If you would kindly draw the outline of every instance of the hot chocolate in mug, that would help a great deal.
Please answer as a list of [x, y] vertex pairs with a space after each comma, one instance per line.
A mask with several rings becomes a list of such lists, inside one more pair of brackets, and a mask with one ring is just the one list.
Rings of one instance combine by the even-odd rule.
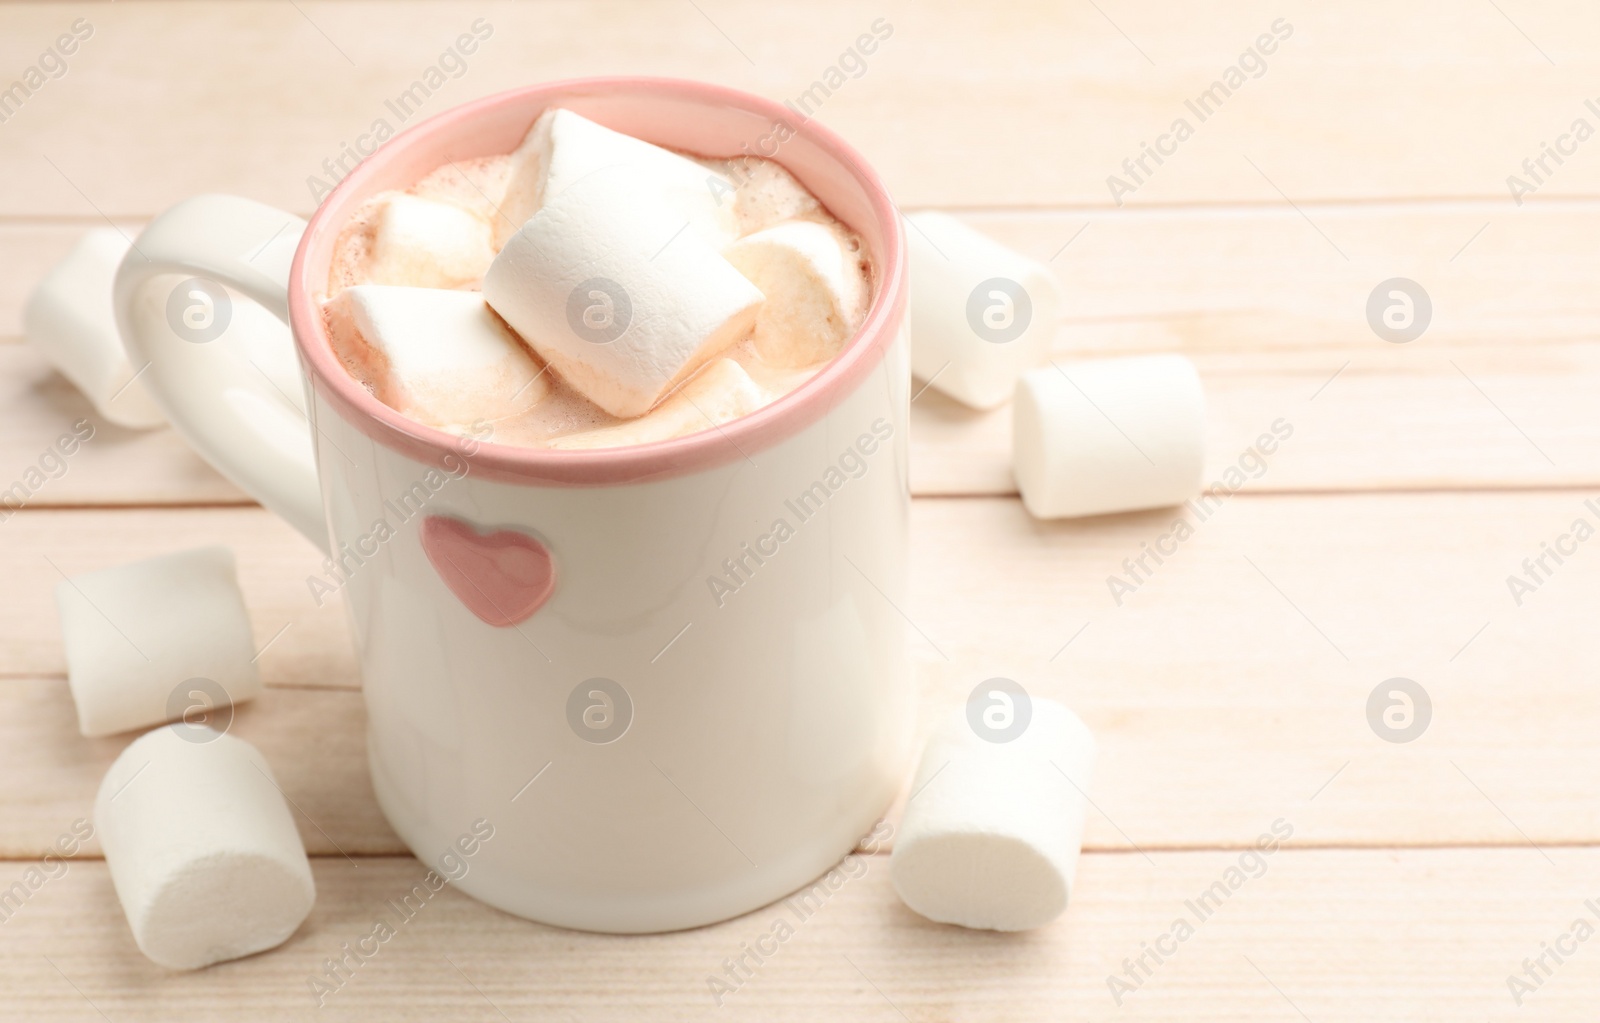
[[[596, 931], [651, 932], [706, 924], [756, 909], [819, 877], [873, 827], [904, 778], [914, 717], [903, 621], [908, 541], [908, 357], [905, 244], [897, 212], [877, 175], [838, 137], [775, 103], [714, 85], [660, 79], [600, 78], [539, 85], [474, 101], [401, 133], [351, 171], [307, 222], [246, 199], [203, 195], [175, 206], [144, 229], [115, 280], [116, 317], [131, 358], [176, 428], [213, 466], [328, 552], [326, 588], [342, 593], [362, 669], [372, 783], [387, 820], [421, 860], [436, 863], [460, 838], [492, 827], [457, 886], [491, 905], [543, 922]], [[658, 145], [709, 157], [772, 156], [861, 238], [876, 272], [866, 322], [837, 357], [796, 390], [739, 420], [674, 440], [612, 449], [550, 450], [495, 444], [491, 431], [465, 438], [413, 422], [382, 404], [349, 375], [332, 350], [319, 308], [338, 231], [378, 191], [406, 188], [446, 162], [512, 152], [541, 112], [555, 105]], [[253, 300], [289, 325], [305, 385], [285, 387], [256, 355], [168, 312], [185, 286]]]

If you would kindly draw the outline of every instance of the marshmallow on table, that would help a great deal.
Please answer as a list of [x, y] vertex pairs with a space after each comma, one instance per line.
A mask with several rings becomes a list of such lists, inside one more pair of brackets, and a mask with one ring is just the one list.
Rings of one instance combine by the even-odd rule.
[[[957, 710], [935, 734], [923, 752], [891, 857], [891, 881], [905, 905], [931, 920], [973, 928], [1014, 931], [1042, 926], [1059, 916], [1068, 904], [1081, 845], [1087, 789], [1096, 751], [1095, 739], [1080, 719], [1057, 701], [1015, 695], [1009, 705], [989, 704]], [[1009, 730], [1031, 712], [1021, 733], [1008, 739]], [[1008, 710], [1008, 718], [984, 718], [1000, 708]], [[1003, 721], [1008, 728], [989, 728]]]
[[372, 284], [435, 288], [452, 288], [480, 281], [495, 256], [491, 226], [473, 213], [453, 204], [398, 192], [389, 198], [378, 212], [365, 277]]
[[956, 400], [976, 409], [994, 409], [1011, 398], [1018, 375], [1044, 361], [1060, 310], [1056, 281], [1045, 266], [1007, 248], [949, 216], [935, 211], [906, 215], [910, 263], [910, 314], [913, 373]]
[[236, 580], [234, 555], [225, 547], [205, 547], [90, 572], [61, 581], [56, 587], [71, 692], [76, 706], [80, 731], [87, 736], [101, 736], [170, 720], [204, 707], [195, 697], [203, 695], [212, 707], [247, 701], [260, 693], [251, 628]]
[[115, 320], [112, 299], [114, 278], [121, 261], [130, 248], [130, 241], [118, 230], [104, 228], [91, 230], [38, 284], [29, 297], [23, 315], [25, 332], [32, 345], [87, 397], [99, 413], [115, 425], [143, 430], [164, 424], [165, 417], [130, 365]]
[[781, 367], [801, 367], [824, 361], [835, 355], [864, 320], [867, 302], [867, 283], [859, 254], [838, 229], [813, 221], [797, 220], [782, 223], [738, 240], [722, 251], [725, 257], [763, 292], [767, 299], [756, 319], [753, 341], [757, 353], [768, 362]]
[[627, 446], [676, 438], [716, 427], [752, 412], [768, 403], [772, 396], [752, 380], [741, 365], [732, 359], [718, 358], [703, 368], [656, 408], [638, 418], [614, 426], [557, 437], [548, 444], [551, 448], [572, 449]]
[[597, 172], [627, 168], [631, 187], [647, 195], [674, 217], [673, 230], [686, 223], [709, 244], [717, 248], [739, 235], [739, 220], [735, 205], [736, 190], [723, 174], [669, 150], [604, 127], [564, 108], [545, 110], [511, 158], [512, 165], [495, 230], [500, 246], [548, 201]]
[[483, 284], [484, 299], [579, 393], [611, 415], [628, 419], [642, 414], [708, 360], [748, 335], [763, 301], [763, 294], [715, 249], [634, 184], [631, 172], [601, 171], [579, 185], [547, 198], [537, 213], [511, 238], [489, 269]]
[[1176, 505], [1190, 498], [1201, 485], [1205, 456], [1205, 413], [1203, 389], [1193, 364], [1181, 355], [1162, 355], [1052, 364], [1030, 371], [1018, 382], [1013, 413], [1013, 469], [1026, 509], [1037, 518], [1077, 517]]
[[156, 729], [130, 744], [112, 765], [98, 790], [93, 817], [114, 887], [141, 952], [169, 969], [193, 969], [273, 948], [290, 937], [312, 908], [316, 890], [307, 857], [290, 811], [266, 761], [250, 743], [206, 728], [175, 725]]
[[429, 425], [444, 426], [503, 418], [529, 408], [547, 393], [550, 384], [537, 362], [487, 305], [479, 292], [358, 284], [343, 291], [332, 302], [335, 317], [346, 316], [376, 359], [370, 371], [377, 398], [396, 410]]

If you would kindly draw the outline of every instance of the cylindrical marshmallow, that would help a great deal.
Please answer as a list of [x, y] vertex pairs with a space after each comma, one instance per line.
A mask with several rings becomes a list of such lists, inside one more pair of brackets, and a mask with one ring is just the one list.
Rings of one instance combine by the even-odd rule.
[[249, 742], [203, 728], [176, 725], [157, 729], [136, 740], [116, 759], [99, 788], [93, 816], [114, 886], [140, 951], [158, 964], [173, 969], [193, 969], [276, 947], [290, 936], [310, 911], [316, 890], [306, 854], [289, 809], [267, 762]]
[[1097, 748], [1091, 732], [1069, 709], [1054, 700], [1027, 697], [1016, 684], [997, 678], [1009, 687], [975, 693], [972, 701], [945, 720], [923, 752], [889, 864], [892, 883], [905, 904], [928, 919], [973, 928], [1016, 932], [1041, 926], [1057, 918], [1068, 905], [1081, 845], [1087, 790]]
[[390, 197], [377, 215], [364, 279], [373, 284], [445, 289], [479, 283], [495, 255], [489, 223], [468, 210], [450, 203], [398, 192]]
[[[427, 287], [356, 285], [341, 292], [329, 305], [344, 359], [362, 368], [378, 399], [415, 420], [436, 426], [467, 425], [480, 419], [497, 420], [527, 409], [548, 394], [549, 382], [542, 368], [505, 324], [491, 311], [480, 293]], [[353, 327], [361, 342], [342, 338], [346, 325]]]
[[641, 417], [602, 429], [582, 431], [558, 437], [549, 443], [553, 449], [584, 449], [636, 445], [671, 439], [715, 428], [758, 409], [771, 400], [771, 395], [754, 382], [741, 364], [731, 359], [718, 358], [704, 367], [658, 406]]
[[931, 211], [906, 215], [910, 262], [910, 312], [913, 373], [940, 391], [975, 409], [994, 409], [1011, 398], [1018, 375], [1045, 360], [1060, 312], [1059, 287], [1047, 267], [1003, 246], [946, 214]]
[[236, 579], [234, 556], [228, 548], [218, 546], [185, 551], [86, 573], [59, 582], [56, 588], [71, 692], [77, 709], [80, 731], [87, 736], [100, 736], [199, 714], [256, 697], [260, 689], [250, 624]]
[[734, 188], [725, 175], [677, 153], [605, 127], [564, 108], [550, 108], [540, 116], [512, 157], [510, 171], [496, 219], [496, 243], [500, 246], [550, 199], [599, 172], [625, 166], [635, 171], [635, 187], [649, 194], [651, 201], [669, 210], [678, 223], [686, 222], [709, 245], [718, 248], [737, 237], [740, 226]]
[[1078, 517], [1176, 505], [1193, 496], [1201, 484], [1205, 459], [1205, 408], [1203, 388], [1192, 362], [1178, 354], [1052, 364], [1030, 371], [1018, 382], [1013, 413], [1013, 469], [1026, 509], [1037, 518]]
[[24, 328], [29, 342], [86, 396], [100, 414], [115, 425], [146, 430], [164, 424], [165, 417], [130, 364], [119, 336], [112, 305], [113, 283], [117, 269], [132, 243], [120, 232], [109, 227], [90, 230], [64, 258], [52, 268], [31, 293], [24, 310]]
[[663, 395], [722, 350], [748, 336], [764, 295], [714, 248], [653, 197], [632, 168], [612, 168], [545, 199], [540, 209], [510, 240], [491, 265], [482, 289], [490, 306], [577, 391], [612, 415], [628, 419], [648, 411]]
[[837, 354], [864, 320], [869, 297], [867, 276], [858, 247], [854, 249], [839, 228], [808, 220], [787, 221], [736, 241], [723, 250], [723, 255], [767, 296], [757, 318], [752, 339], [756, 351], [766, 363], [795, 369], [823, 362]]

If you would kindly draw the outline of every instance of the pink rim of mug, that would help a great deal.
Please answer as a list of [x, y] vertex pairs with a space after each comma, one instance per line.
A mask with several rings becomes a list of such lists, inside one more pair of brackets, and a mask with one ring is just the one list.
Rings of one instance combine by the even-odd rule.
[[[656, 96], [713, 110], [727, 107], [777, 124], [793, 125], [795, 113], [778, 103], [722, 86], [677, 79], [619, 76], [557, 81], [497, 94], [451, 109], [402, 132], [361, 162], [327, 195], [308, 224], [291, 268], [288, 300], [292, 332], [311, 387], [329, 406], [375, 441], [426, 464], [441, 465], [448, 455], [466, 461], [474, 475], [500, 481], [563, 486], [606, 486], [666, 479], [746, 459], [796, 434], [822, 418], [877, 367], [903, 323], [906, 299], [905, 243], [898, 211], [877, 175], [851, 146], [827, 129], [807, 119], [793, 131], [847, 174], [865, 194], [873, 223], [849, 223], [866, 239], [882, 239], [874, 254], [877, 290], [864, 323], [839, 354], [802, 386], [761, 409], [726, 424], [672, 440], [615, 448], [560, 450], [468, 442], [466, 438], [412, 421], [379, 401], [347, 372], [331, 347], [316, 296], [324, 292], [332, 247], [342, 227], [360, 203], [384, 188], [406, 187], [385, 177], [399, 157], [412, 155], [413, 181], [451, 157], [449, 143], [470, 134], [467, 123], [517, 113], [525, 126], [556, 101], [583, 97]], [[413, 154], [442, 151], [447, 155], [427, 163]], [[816, 187], [797, 172], [804, 185]]]

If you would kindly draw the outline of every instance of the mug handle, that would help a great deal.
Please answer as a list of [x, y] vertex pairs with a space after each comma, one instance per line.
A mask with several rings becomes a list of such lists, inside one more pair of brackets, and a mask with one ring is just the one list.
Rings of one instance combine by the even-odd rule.
[[[214, 194], [192, 197], [165, 211], [143, 230], [118, 269], [113, 297], [117, 325], [132, 364], [181, 436], [223, 476], [297, 529], [325, 552], [329, 550], [304, 383], [287, 389], [237, 345], [211, 344], [235, 314], [218, 312], [219, 284], [242, 294], [288, 325], [288, 281], [293, 258], [307, 223], [301, 218], [245, 198]], [[146, 286], [164, 274], [201, 279], [185, 293]]]

